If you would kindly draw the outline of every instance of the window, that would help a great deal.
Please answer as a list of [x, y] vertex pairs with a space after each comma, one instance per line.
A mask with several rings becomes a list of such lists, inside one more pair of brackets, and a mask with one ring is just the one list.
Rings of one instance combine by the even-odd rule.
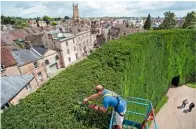
[[68, 48], [67, 51], [68, 55], [70, 53]]
[[55, 42], [54, 43], [55, 45]]
[[42, 75], [40, 71], [38, 74], [38, 79], [41, 81], [43, 81]]
[[88, 39], [87, 42], [88, 44]]
[[71, 62], [71, 57], [68, 58], [69, 62]]
[[66, 46], [68, 46], [68, 42], [66, 40]]
[[1, 71], [4, 70], [5, 70], [5, 69], [4, 65], [1, 65]]
[[52, 34], [48, 34], [48, 38], [51, 39], [52, 39]]
[[76, 52], [75, 56], [76, 54], [76, 59], [78, 59], [78, 54]]
[[57, 54], [55, 57], [56, 62], [58, 59], [59, 61], [59, 58]]
[[38, 63], [36, 62], [34, 62], [34, 68], [37, 68], [38, 67]]
[[49, 60], [45, 60], [45, 64], [47, 65], [51, 64], [49, 62]]
[[76, 47], [74, 45], [74, 51], [76, 51]]
[[26, 87], [26, 88], [28, 91], [32, 91], [32, 89], [31, 85], [28, 84]]
[[73, 43], [75, 43], [75, 42], [73, 38]]

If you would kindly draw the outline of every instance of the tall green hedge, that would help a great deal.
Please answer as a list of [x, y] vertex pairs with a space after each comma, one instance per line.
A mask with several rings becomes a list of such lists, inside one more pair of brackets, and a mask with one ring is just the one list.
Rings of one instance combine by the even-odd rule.
[[32, 128], [40, 129], [45, 128], [88, 129], [103, 129], [108, 127], [109, 122], [109, 118], [106, 114], [92, 111], [80, 104], [83, 98], [91, 94], [95, 85], [100, 84], [104, 85], [107, 88], [115, 91], [123, 96], [132, 96], [146, 98], [152, 101], [154, 106], [156, 106], [165, 94], [167, 90], [172, 78], [176, 76], [180, 76], [180, 84], [186, 83], [195, 79], [195, 56], [196, 34], [196, 30], [171, 30], [169, 31], [153, 31], [155, 32], [137, 34], [124, 37], [118, 40], [114, 40], [104, 45], [96, 51], [85, 60], [67, 69], [49, 81], [41, 88], [23, 100], [16, 106], [11, 107], [2, 114], [2, 129], [17, 128], [23, 129]]

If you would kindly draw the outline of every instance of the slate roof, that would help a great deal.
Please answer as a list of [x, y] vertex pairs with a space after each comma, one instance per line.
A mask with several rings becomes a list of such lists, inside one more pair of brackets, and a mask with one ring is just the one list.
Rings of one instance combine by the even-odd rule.
[[10, 76], [5, 76], [1, 77], [1, 107], [8, 102], [20, 92], [34, 77], [32, 74], [28, 74], [30, 75], [26, 75]]
[[79, 24], [72, 26], [70, 28], [71, 33], [77, 34], [78, 33], [82, 32], [83, 31], [87, 31], [88, 29], [89, 28], [84, 25], [77, 25]]
[[17, 62], [19, 66], [23, 66], [22, 65], [30, 63], [35, 61], [41, 59], [41, 58], [37, 53], [32, 50], [26, 49], [22, 49], [20, 50], [15, 50], [11, 52], [11, 53]]
[[36, 50], [39, 54], [43, 56], [48, 49], [47, 48], [43, 48], [45, 47], [40, 45], [38, 46], [33, 46], [33, 49]]
[[109, 35], [115, 38], [118, 38], [120, 33], [120, 28], [118, 28], [112, 27], [109, 31], [108, 35]]
[[101, 36], [97, 36], [96, 40], [97, 38], [97, 43], [99, 46], [103, 45], [105, 41], [104, 40], [103, 35], [99, 35]]
[[46, 26], [41, 28], [44, 30], [47, 31], [53, 30], [56, 30], [56, 26]]
[[4, 65], [6, 67], [12, 66], [17, 64], [16, 60], [14, 58], [10, 52], [6, 47], [1, 47], [1, 52], [0, 50], [1, 54], [1, 65]]
[[145, 32], [147, 31], [142, 28], [126, 28], [125, 25], [121, 24], [115, 24], [115, 27], [110, 28], [110, 32], [107, 34], [115, 38], [117, 38], [121, 36], [124, 36], [124, 32], [127, 36], [128, 35], [140, 32]]

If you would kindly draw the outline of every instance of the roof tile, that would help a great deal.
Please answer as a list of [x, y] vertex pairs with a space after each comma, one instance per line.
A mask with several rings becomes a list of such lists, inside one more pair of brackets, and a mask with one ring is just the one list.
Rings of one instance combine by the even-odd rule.
[[1, 64], [5, 66], [6, 67], [12, 66], [17, 64], [16, 60], [14, 58], [10, 52], [6, 47], [1, 47]]

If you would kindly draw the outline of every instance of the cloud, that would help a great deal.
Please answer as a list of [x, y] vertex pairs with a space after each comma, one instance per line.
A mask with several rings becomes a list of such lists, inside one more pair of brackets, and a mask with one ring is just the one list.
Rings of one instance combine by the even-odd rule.
[[98, 9], [102, 8], [101, 7], [100, 3], [99, 3], [95, 1], [87, 1], [87, 4], [89, 8]]
[[16, 6], [16, 8], [27, 9], [33, 7], [33, 5], [32, 4], [24, 3], [20, 3], [16, 4], [15, 8]]
[[79, 13], [81, 17], [91, 17], [112, 16], [127, 16], [131, 17], [136, 16], [147, 16], [149, 12], [153, 17], [161, 16], [162, 17], [164, 13], [164, 12], [169, 11], [176, 13], [176, 16], [181, 17], [186, 15], [188, 11], [195, 10], [196, 4], [196, 2], [171, 1], [105, 1], [81, 1], [77, 2], [71, 1], [72, 2], [64, 1], [57, 1], [59, 2], [51, 1], [44, 1], [30, 2], [32, 1], [24, 2], [15, 1], [13, 2], [1, 2], [2, 6], [2, 14], [12, 16], [17, 16], [30, 18], [31, 17], [41, 17], [45, 15], [47, 15], [53, 17], [62, 17], [67, 16], [72, 17], [73, 13], [72, 4], [74, 3], [78, 3], [79, 9]]
[[33, 15], [40, 14], [38, 15], [42, 14], [43, 15], [51, 11], [46, 7], [47, 6], [41, 3], [34, 3], [36, 4], [31, 4], [33, 5], [29, 8], [25, 9], [22, 10], [21, 15], [24, 16]]

